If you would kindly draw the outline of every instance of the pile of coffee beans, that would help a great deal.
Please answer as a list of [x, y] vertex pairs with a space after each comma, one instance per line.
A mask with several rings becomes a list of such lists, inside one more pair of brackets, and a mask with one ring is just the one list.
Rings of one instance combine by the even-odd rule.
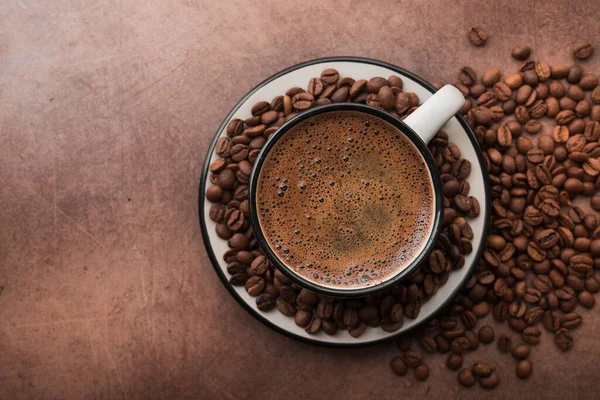
[[[498, 68], [490, 67], [479, 78], [472, 68], [462, 67], [455, 85], [464, 94], [466, 101], [461, 112], [474, 131], [485, 157], [491, 183], [492, 201], [491, 227], [483, 256], [465, 287], [449, 308], [425, 327], [397, 340], [402, 355], [392, 359], [391, 368], [399, 375], [405, 375], [407, 367], [425, 364], [423, 353], [448, 353], [446, 365], [451, 370], [458, 370], [457, 379], [460, 385], [469, 388], [478, 382], [481, 387], [491, 389], [499, 384], [499, 378], [493, 368], [481, 361], [463, 368], [465, 354], [496, 341], [499, 352], [512, 354], [515, 361], [515, 375], [522, 380], [531, 376], [534, 368], [528, 357], [532, 348], [550, 335], [559, 351], [572, 349], [575, 331], [583, 322], [577, 308], [593, 308], [600, 285], [596, 272], [600, 267], [600, 227], [597, 214], [583, 209], [600, 210], [600, 91], [598, 75], [584, 71], [581, 65], [550, 64], [546, 61], [528, 60], [532, 49], [521, 44], [513, 49], [512, 57], [523, 61], [518, 72], [503, 75]], [[488, 315], [507, 326], [506, 332], [498, 335], [488, 324], [479, 327], [479, 321]], [[574, 58], [585, 59], [594, 52], [590, 43], [579, 42], [573, 48]], [[419, 343], [420, 352], [411, 345]]]
[[[314, 106], [339, 102], [363, 103], [386, 111], [399, 118], [405, 118], [419, 106], [419, 99], [414, 92], [404, 92], [402, 78], [395, 76], [356, 80], [350, 77], [340, 77], [337, 70], [327, 69], [318, 76], [309, 80], [307, 90], [295, 86], [270, 101], [260, 101], [251, 108], [252, 115], [244, 120], [234, 118], [228, 123], [225, 136], [218, 140], [215, 151], [219, 158], [210, 164], [210, 184], [205, 197], [211, 202], [210, 217], [216, 224], [216, 233], [230, 248], [224, 255], [231, 284], [244, 286], [248, 294], [255, 297], [257, 308], [263, 312], [275, 308], [285, 316], [294, 317], [295, 324], [312, 334], [321, 331], [333, 336], [338, 330], [347, 330], [353, 338], [362, 335], [368, 327], [379, 328], [389, 332], [397, 331], [403, 324], [404, 318], [416, 319], [422, 304], [430, 299], [448, 279], [451, 272], [464, 266], [465, 256], [473, 251], [472, 240], [474, 235], [467, 219], [480, 215], [479, 199], [469, 195], [470, 188], [467, 179], [471, 171], [471, 161], [462, 158], [460, 149], [448, 139], [447, 133], [439, 132], [429, 145], [441, 173], [444, 195], [443, 229], [429, 259], [413, 273], [407, 281], [388, 290], [371, 296], [343, 300], [317, 294], [295, 284], [274, 267], [261, 251], [250, 225], [248, 209], [248, 185], [254, 162], [267, 139], [286, 121]], [[418, 376], [427, 379], [428, 371], [425, 365], [418, 370]]]

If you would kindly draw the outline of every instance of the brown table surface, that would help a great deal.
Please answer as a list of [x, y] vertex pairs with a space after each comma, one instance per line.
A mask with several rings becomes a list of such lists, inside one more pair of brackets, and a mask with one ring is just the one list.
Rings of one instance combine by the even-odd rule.
[[[508, 56], [515, 41], [531, 44], [536, 58], [571, 64], [569, 43], [582, 37], [600, 46], [600, 11], [596, 0], [534, 2], [432, 1], [201, 1], [197, 0], [145, 1], [5, 0], [0, 4], [0, 286], [0, 399], [145, 399], [368, 398], [476, 398], [480, 397], [597, 398], [600, 318], [596, 309], [575, 334], [576, 346], [565, 355], [556, 350], [549, 335], [533, 352], [534, 376], [523, 383], [514, 378], [514, 362], [491, 346], [466, 358], [467, 364], [482, 358], [497, 366], [502, 382], [497, 391], [459, 390], [442, 357], [430, 358], [431, 378], [425, 383], [392, 375], [387, 363], [397, 352], [392, 344], [353, 350], [325, 349], [299, 343], [268, 329], [248, 315], [226, 291], [213, 271], [203, 245], [198, 222], [197, 191], [202, 162], [215, 130], [238, 99], [264, 78], [294, 63], [322, 56], [345, 55], [372, 57], [402, 66], [430, 80], [454, 81], [458, 67], [468, 63], [480, 73], [492, 63], [512, 72], [518, 64]], [[491, 36], [485, 48], [473, 48], [465, 38], [468, 28], [482, 23]], [[582, 65], [600, 73], [600, 53]]]

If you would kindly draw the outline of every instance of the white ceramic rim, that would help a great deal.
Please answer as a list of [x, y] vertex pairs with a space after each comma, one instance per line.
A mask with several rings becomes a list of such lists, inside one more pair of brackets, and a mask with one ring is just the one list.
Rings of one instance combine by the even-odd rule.
[[210, 163], [219, 157], [213, 152], [218, 138], [226, 135], [225, 130], [227, 123], [233, 118], [244, 119], [251, 115], [251, 106], [261, 100], [269, 101], [289, 88], [295, 86], [304, 87], [312, 77], [319, 76], [322, 70], [328, 68], [336, 68], [342, 77], [351, 76], [356, 79], [368, 79], [375, 76], [387, 76], [395, 74], [402, 78], [404, 86], [403, 90], [415, 92], [422, 102], [429, 98], [435, 90], [432, 86], [421, 78], [396, 66], [375, 60], [355, 57], [333, 57], [308, 61], [288, 68], [275, 74], [258, 85], [236, 104], [220, 126], [210, 146], [204, 163], [199, 190], [199, 210], [200, 222], [204, 243], [214, 268], [225, 286], [238, 302], [252, 315], [267, 326], [289, 337], [313, 344], [338, 347], [355, 347], [369, 345], [386, 340], [403, 333], [430, 319], [436, 312], [445, 306], [458, 291], [469, 275], [482, 253], [489, 222], [490, 200], [488, 176], [483, 157], [472, 131], [462, 117], [457, 114], [441, 129], [448, 133], [450, 140], [457, 144], [464, 158], [471, 160], [472, 170], [468, 180], [470, 187], [470, 194], [478, 198], [481, 210], [480, 216], [469, 221], [474, 233], [473, 252], [465, 257], [465, 267], [451, 273], [448, 280], [435, 295], [422, 305], [420, 313], [414, 321], [405, 317], [404, 325], [396, 332], [386, 332], [379, 328], [368, 328], [364, 334], [357, 338], [351, 337], [347, 331], [340, 330], [334, 335], [328, 335], [321, 331], [316, 334], [309, 334], [295, 324], [293, 318], [285, 316], [276, 310], [262, 312], [256, 307], [255, 298], [248, 295], [243, 286], [232, 286], [228, 280], [227, 266], [222, 256], [228, 249], [226, 242], [218, 237], [215, 232], [216, 223], [209, 219], [210, 202], [204, 200]]

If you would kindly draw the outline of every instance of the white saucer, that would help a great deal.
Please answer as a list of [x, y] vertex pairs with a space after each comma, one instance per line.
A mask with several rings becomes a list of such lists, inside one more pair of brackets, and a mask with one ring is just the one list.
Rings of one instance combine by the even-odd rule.
[[488, 176], [482, 155], [473, 133], [461, 116], [455, 116], [442, 128], [460, 149], [463, 157], [471, 161], [472, 170], [468, 180], [470, 187], [470, 194], [479, 199], [481, 210], [480, 216], [469, 221], [474, 233], [473, 252], [465, 257], [465, 264], [463, 268], [452, 272], [446, 284], [440, 287], [438, 291], [433, 297], [423, 304], [417, 319], [413, 320], [405, 318], [403, 327], [394, 333], [386, 332], [379, 328], [368, 328], [364, 334], [357, 338], [351, 337], [347, 331], [340, 331], [331, 336], [321, 332], [312, 335], [295, 325], [293, 318], [282, 315], [275, 309], [268, 312], [259, 311], [256, 306], [254, 297], [249, 296], [243, 287], [229, 285], [227, 267], [222, 255], [228, 250], [227, 243], [216, 235], [215, 230], [216, 223], [209, 219], [210, 202], [206, 201], [204, 195], [207, 187], [209, 164], [219, 157], [214, 154], [214, 148], [218, 139], [226, 135], [225, 130], [227, 123], [233, 118], [245, 119], [251, 115], [251, 106], [262, 100], [270, 101], [293, 86], [305, 87], [312, 77], [320, 76], [321, 71], [327, 68], [335, 68], [341, 77], [350, 76], [355, 79], [367, 79], [377, 76], [387, 77], [393, 74], [400, 76], [403, 81], [404, 91], [416, 93], [422, 102], [429, 98], [435, 90], [432, 86], [421, 78], [396, 66], [372, 59], [352, 57], [334, 57], [308, 61], [288, 68], [268, 78], [253, 89], [233, 107], [219, 128], [210, 146], [204, 163], [199, 190], [199, 211], [201, 228], [205, 245], [214, 268], [225, 286], [234, 297], [249, 313], [268, 326], [290, 337], [314, 344], [343, 347], [363, 346], [389, 339], [402, 333], [429, 319], [455, 295], [467, 278], [483, 251], [489, 221], [490, 201]]

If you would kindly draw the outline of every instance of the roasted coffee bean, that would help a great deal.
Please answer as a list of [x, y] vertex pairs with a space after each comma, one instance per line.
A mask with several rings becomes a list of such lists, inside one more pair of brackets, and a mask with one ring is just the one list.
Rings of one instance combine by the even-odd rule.
[[307, 91], [314, 96], [317, 97], [323, 92], [324, 86], [323, 81], [319, 78], [314, 77], [316, 78], [313, 78], [309, 81]]
[[323, 82], [328, 85], [332, 85], [336, 83], [339, 78], [339, 74], [337, 70], [330, 68], [323, 70], [320, 77], [322, 81]]
[[413, 351], [409, 350], [404, 353], [402, 357], [407, 366], [412, 367], [410, 368], [415, 368], [419, 365], [420, 365], [423, 358], [422, 354], [416, 351]]
[[533, 345], [538, 344], [540, 341], [541, 334], [540, 330], [536, 327], [528, 327], [524, 329], [522, 334], [524, 342], [528, 344]]
[[392, 359], [390, 365], [392, 370], [399, 376], [405, 376], [408, 370], [408, 367], [404, 360], [402, 356], [397, 356]]
[[314, 96], [307, 92], [303, 92], [297, 94], [292, 97], [292, 104], [293, 108], [299, 111], [303, 111], [313, 106], [314, 102]]
[[566, 328], [561, 328], [555, 332], [554, 339], [555, 343], [560, 350], [566, 351], [571, 349], [573, 345], [573, 339], [571, 333]]
[[451, 341], [451, 351], [456, 354], [462, 354], [466, 352], [470, 347], [470, 343], [468, 339], [464, 337], [459, 337]]
[[488, 344], [493, 342], [495, 338], [495, 333], [492, 327], [488, 325], [484, 325], [479, 329], [478, 336], [480, 342], [484, 344]]
[[274, 308], [275, 306], [275, 300], [272, 295], [268, 294], [269, 293], [265, 293], [260, 295], [256, 298], [256, 302], [257, 308], [261, 311], [268, 311]]
[[499, 378], [495, 372], [492, 372], [490, 376], [486, 377], [480, 377], [479, 382], [481, 387], [485, 389], [492, 389], [496, 387], [499, 383]]
[[371, 93], [377, 94], [382, 87], [385, 86], [389, 86], [388, 82], [385, 78], [381, 77], [374, 77], [367, 81], [366, 87], [367, 91]]
[[589, 43], [584, 41], [579, 41], [575, 43], [574, 43], [572, 47], [573, 54], [576, 58], [581, 59], [586, 59], [592, 55], [594, 51], [594, 50], [593, 46]]
[[[496, 97], [495, 93], [490, 91], [491, 92], [486, 92], [479, 96], [476, 105], [484, 107], [489, 108], [495, 105], [497, 101], [497, 97]], [[483, 122], [478, 122], [479, 124], [483, 124], [487, 125], [487, 123]], [[491, 120], [491, 116], [490, 114], [490, 118]]]
[[481, 26], [476, 26], [472, 28], [471, 29], [468, 34], [468, 38], [471, 43], [476, 46], [483, 46], [487, 40], [488, 39], [488, 35], [485, 31]]
[[447, 358], [446, 363], [447, 367], [452, 370], [458, 370], [463, 364], [463, 358], [460, 354], [450, 353]]
[[468, 388], [474, 386], [477, 380], [471, 369], [465, 368], [466, 369], [462, 369], [458, 372], [457, 379], [460, 384], [461, 385]]
[[[530, 86], [535, 87], [539, 84], [539, 78], [535, 70], [527, 70], [523, 72], [523, 79], [525, 84]], [[534, 90], [532, 93], [533, 94], [537, 97], [537, 91]]]
[[527, 326], [526, 322], [521, 318], [509, 318], [508, 320], [508, 324], [510, 328], [517, 332], [523, 332], [523, 331]]
[[600, 103], [600, 86], [597, 86], [592, 92], [591, 98], [593, 102], [593, 103], [598, 104]]
[[581, 305], [585, 308], [591, 309], [595, 304], [595, 299], [593, 295], [589, 292], [584, 290], [585, 291], [581, 291], [577, 296], [577, 299], [580, 305]]
[[592, 277], [587, 278], [584, 283], [585, 285], [585, 289], [590, 292], [593, 293], [597, 293], [600, 289], [600, 280], [597, 278], [592, 276]]
[[573, 66], [569, 68], [567, 75], [567, 82], [571, 84], [578, 84], [580, 81], [583, 75], [583, 70], [581, 66], [577, 65], [573, 65]]
[[526, 379], [530, 377], [532, 373], [533, 368], [532, 364], [530, 360], [521, 360], [517, 362], [516, 370], [516, 374], [519, 379]]
[[550, 78], [551, 72], [549, 64], [545, 61], [540, 61], [535, 64], [535, 71], [538, 76], [539, 80], [543, 82], [544, 81], [548, 80]]
[[507, 353], [511, 351], [511, 344], [512, 340], [507, 334], [503, 334], [498, 337], [498, 341], [497, 342], [499, 351], [503, 353]]
[[419, 342], [420, 345], [423, 350], [428, 353], [435, 353], [437, 350], [437, 344], [434, 338], [430, 336], [424, 336]]
[[493, 370], [491, 366], [484, 362], [478, 361], [472, 366], [472, 370], [475, 376], [480, 377], [489, 377], [493, 372]]
[[459, 81], [466, 86], [471, 86], [476, 82], [477, 78], [475, 71], [470, 67], [466, 66], [462, 67], [460, 72], [458, 78]]
[[347, 101], [349, 94], [349, 90], [348, 86], [343, 86], [338, 89], [332, 94], [330, 100], [334, 103], [344, 102]]
[[515, 90], [519, 88], [523, 83], [523, 79], [521, 74], [519, 73], [513, 73], [504, 77], [503, 81], [510, 89]]
[[415, 378], [420, 381], [425, 381], [429, 376], [429, 369], [427, 365], [425, 364], [421, 364], [415, 368]]
[[521, 44], [516, 46], [512, 49], [511, 56], [516, 59], [521, 61], [526, 59], [530, 56], [531, 52], [531, 51], [530, 47], [526, 45]]

